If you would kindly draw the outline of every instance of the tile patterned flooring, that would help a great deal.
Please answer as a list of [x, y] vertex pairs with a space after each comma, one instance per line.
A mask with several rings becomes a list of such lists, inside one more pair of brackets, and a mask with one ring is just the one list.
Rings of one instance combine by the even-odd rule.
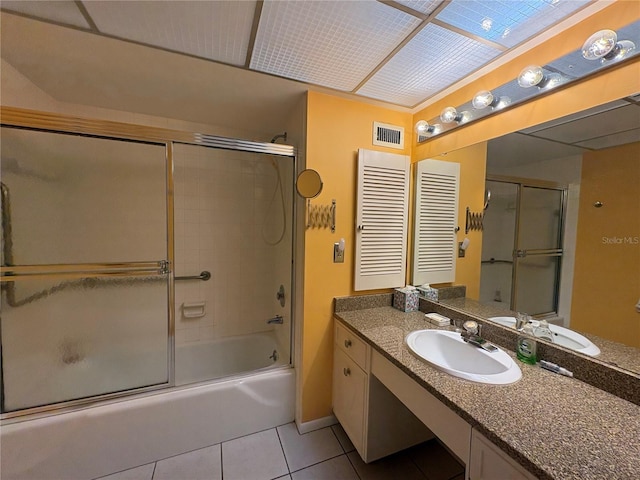
[[435, 439], [369, 464], [364, 463], [339, 424], [300, 435], [294, 422], [281, 426], [211, 446], [103, 477], [97, 480], [331, 480], [343, 479], [348, 480], [464, 480], [464, 467], [453, 458]]

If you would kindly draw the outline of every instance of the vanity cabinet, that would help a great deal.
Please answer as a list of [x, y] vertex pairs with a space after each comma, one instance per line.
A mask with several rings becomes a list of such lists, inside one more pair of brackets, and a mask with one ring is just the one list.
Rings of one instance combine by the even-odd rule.
[[492, 480], [496, 479], [511, 480], [535, 480], [536, 478], [524, 469], [484, 436], [474, 429], [472, 433], [470, 461], [468, 471], [468, 476], [469, 480]]
[[334, 413], [363, 460], [368, 463], [433, 438], [433, 434], [379, 381], [370, 374], [371, 347], [346, 328], [336, 321], [334, 333], [333, 402]]
[[336, 320], [334, 335], [333, 406], [335, 414], [363, 460], [368, 463], [436, 436], [466, 467], [466, 480], [532, 480], [536, 478], [498, 447], [481, 434], [455, 412], [380, 353]]

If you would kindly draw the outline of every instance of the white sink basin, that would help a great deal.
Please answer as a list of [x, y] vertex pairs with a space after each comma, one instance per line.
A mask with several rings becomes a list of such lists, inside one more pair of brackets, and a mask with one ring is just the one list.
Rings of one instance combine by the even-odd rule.
[[[596, 356], [600, 354], [600, 349], [585, 337], [569, 329], [559, 326], [553, 324], [549, 324], [549, 328], [554, 335], [554, 343], [556, 344], [590, 356]], [[516, 319], [513, 317], [506, 316], [504, 317], [491, 317], [490, 320], [505, 326], [511, 327], [515, 327]], [[530, 322], [535, 327], [539, 325], [537, 321]]]
[[405, 340], [410, 350], [415, 354], [433, 366], [454, 376], [476, 382], [491, 384], [509, 384], [518, 381], [522, 375], [520, 368], [507, 353], [499, 349], [491, 353], [473, 345], [464, 342], [459, 333], [449, 331], [429, 329], [411, 332]]

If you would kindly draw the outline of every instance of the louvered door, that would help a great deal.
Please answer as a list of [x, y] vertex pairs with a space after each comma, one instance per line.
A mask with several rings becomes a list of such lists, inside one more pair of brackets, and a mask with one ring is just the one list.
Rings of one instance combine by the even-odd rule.
[[405, 285], [408, 211], [409, 173], [409, 156], [359, 149], [358, 172], [356, 235], [355, 290], [362, 290], [397, 287]]
[[455, 230], [457, 222], [459, 187], [459, 164], [429, 159], [418, 162], [416, 172], [416, 185], [413, 258], [412, 281], [413, 285], [421, 285], [427, 283], [433, 283], [454, 282], [455, 276], [457, 241]]

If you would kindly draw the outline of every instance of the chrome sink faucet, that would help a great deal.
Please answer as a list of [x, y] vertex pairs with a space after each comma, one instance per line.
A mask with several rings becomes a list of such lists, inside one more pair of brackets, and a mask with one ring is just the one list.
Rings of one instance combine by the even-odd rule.
[[476, 322], [471, 320], [467, 320], [463, 325], [464, 330], [460, 334], [463, 340], [468, 343], [489, 352], [494, 352], [498, 350], [498, 348], [480, 336], [481, 326]]

